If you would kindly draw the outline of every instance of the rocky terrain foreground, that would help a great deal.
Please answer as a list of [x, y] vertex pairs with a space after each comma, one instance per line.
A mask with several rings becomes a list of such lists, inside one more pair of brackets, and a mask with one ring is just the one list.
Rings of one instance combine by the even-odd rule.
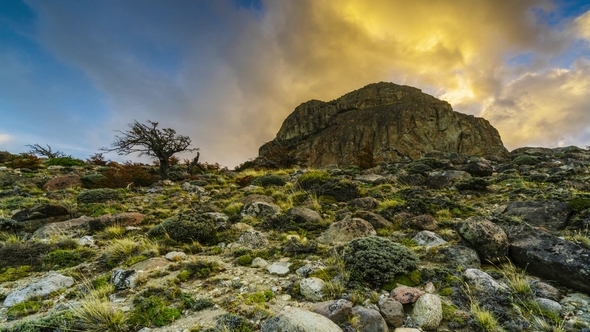
[[0, 164], [0, 331], [383, 331], [590, 331], [590, 151], [575, 147], [558, 148], [525, 148], [481, 157], [451, 152], [430, 151], [400, 162], [382, 162], [371, 168], [325, 166], [319, 169], [248, 170], [236, 172], [210, 168], [202, 174], [188, 175], [182, 165], [173, 166], [168, 181], [154, 181], [152, 167], [127, 164], [21, 167]]

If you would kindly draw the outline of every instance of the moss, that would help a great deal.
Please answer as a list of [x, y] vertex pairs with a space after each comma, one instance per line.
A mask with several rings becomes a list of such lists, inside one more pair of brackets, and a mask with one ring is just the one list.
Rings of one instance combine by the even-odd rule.
[[13, 281], [23, 278], [29, 275], [31, 268], [31, 266], [26, 265], [14, 268], [4, 268], [0, 270], [0, 282]]
[[326, 171], [310, 171], [300, 176], [297, 180], [297, 184], [303, 188], [304, 190], [308, 190], [316, 186], [320, 186], [325, 183], [330, 179], [330, 174]]
[[145, 260], [149, 258], [143, 255], [136, 255], [138, 256], [133, 256], [127, 259], [124, 264], [126, 266], [131, 266], [137, 263]]
[[444, 296], [448, 296], [452, 294], [453, 293], [453, 289], [451, 287], [448, 287], [441, 289], [439, 293], [439, 295]]
[[275, 296], [274, 292], [270, 290], [265, 290], [263, 293], [266, 298], [267, 302], [268, 301], [272, 300]]
[[263, 292], [256, 292], [248, 295], [245, 300], [245, 303], [248, 304], [265, 303], [267, 300], [267, 298]]
[[91, 283], [93, 288], [97, 290], [107, 287], [110, 284], [110, 280], [109, 276], [105, 275], [101, 276], [99, 276], [93, 279]]
[[64, 311], [59, 313], [50, 315], [49, 316], [34, 320], [29, 320], [18, 323], [9, 328], [4, 328], [0, 327], [0, 332], [38, 332], [61, 331], [69, 331], [74, 330], [75, 319], [73, 315], [70, 311]]
[[42, 258], [42, 262], [47, 268], [51, 269], [56, 266], [60, 269], [62, 269], [75, 266], [83, 262], [94, 254], [94, 251], [84, 248], [83, 249], [69, 250], [63, 250], [61, 249], [55, 250], [49, 253]]
[[154, 325], [157, 326], [164, 326], [169, 324], [179, 317], [180, 317], [181, 313], [180, 309], [168, 307], [166, 302], [157, 296], [150, 296], [146, 298], [138, 297], [134, 302], [135, 308], [129, 318], [129, 324], [136, 327], [145, 327]]
[[104, 203], [110, 201], [115, 201], [119, 199], [120, 197], [120, 192], [114, 189], [108, 189], [104, 188], [102, 189], [93, 189], [81, 192], [77, 197], [77, 201], [79, 204], [100, 203]]
[[18, 318], [30, 315], [39, 311], [42, 307], [42, 303], [40, 301], [29, 300], [13, 305], [7, 312], [8, 316], [14, 318]]
[[216, 331], [221, 331], [244, 332], [251, 332], [256, 330], [256, 328], [253, 324], [249, 322], [243, 317], [237, 314], [227, 313], [222, 315], [217, 318], [216, 327]]
[[521, 155], [512, 160], [512, 163], [518, 165], [536, 165], [539, 161], [537, 157], [532, 156], [524, 154], [525, 155]]
[[48, 159], [45, 163], [46, 166], [85, 166], [85, 162], [79, 159], [74, 158], [70, 156], [63, 156], [65, 157], [52, 158]]
[[584, 197], [576, 197], [568, 202], [568, 205], [573, 211], [578, 212], [582, 211], [586, 209], [590, 208], [590, 198]]
[[321, 279], [326, 282], [330, 281], [335, 277], [337, 276], [338, 272], [336, 269], [332, 268], [328, 268], [324, 269], [321, 269], [313, 272], [309, 274], [309, 277], [315, 277]]
[[182, 293], [181, 296], [183, 307], [197, 311], [200, 311], [210, 307], [212, 307], [216, 304], [209, 298], [203, 298], [195, 299], [188, 293]]
[[265, 187], [278, 186], [283, 186], [287, 183], [286, 182], [285, 178], [282, 176], [271, 174], [267, 174], [257, 178], [250, 183], [254, 185]]
[[388, 285], [392, 283], [395, 285], [400, 284], [408, 286], [415, 286], [420, 285], [421, 281], [421, 273], [417, 269], [406, 274], [397, 276], [391, 281]]
[[351, 271], [351, 279], [368, 283], [374, 286], [381, 286], [388, 282], [398, 275], [406, 274], [415, 269], [418, 265], [419, 259], [417, 255], [407, 248], [386, 238], [374, 237], [355, 238], [348, 244], [343, 253], [343, 256], [346, 266]]
[[250, 265], [253, 259], [249, 254], [245, 254], [247, 255], [243, 255], [238, 258], [238, 263], [243, 266]]
[[181, 269], [177, 277], [181, 281], [186, 281], [194, 277], [202, 279], [203, 278], [207, 278], [211, 276], [216, 272], [220, 270], [219, 266], [214, 262], [209, 262], [202, 260], [192, 262], [183, 264]]

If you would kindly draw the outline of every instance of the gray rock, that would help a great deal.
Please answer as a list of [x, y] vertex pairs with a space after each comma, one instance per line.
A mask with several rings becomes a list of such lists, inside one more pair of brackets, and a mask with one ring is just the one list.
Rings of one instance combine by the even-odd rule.
[[590, 250], [585, 249], [571, 242], [559, 238], [545, 232], [535, 231], [537, 232], [523, 233], [510, 239], [510, 256], [515, 264], [530, 273], [549, 280], [554, 280], [563, 285], [579, 291], [590, 293], [590, 287]]
[[471, 175], [473, 176], [480, 177], [491, 176], [493, 173], [493, 167], [489, 164], [485, 162], [470, 162], [460, 167], [461, 170], [467, 172]]
[[366, 211], [359, 211], [355, 212], [354, 217], [355, 217], [368, 221], [375, 229], [392, 228], [393, 224], [389, 221], [380, 215], [372, 212]]
[[352, 312], [353, 303], [347, 300], [343, 299], [336, 300], [323, 302], [316, 304], [313, 310], [314, 312], [326, 317], [335, 323], [340, 324], [345, 322], [351, 314]]
[[184, 252], [172, 251], [174, 252], [170, 252], [165, 255], [165, 258], [170, 261], [179, 261], [184, 260], [188, 257], [187, 256]]
[[229, 216], [226, 215], [226, 214], [218, 212], [207, 212], [206, 215], [210, 215], [216, 222], [220, 222], [221, 223], [226, 222], [229, 220]]
[[538, 297], [543, 298], [550, 299], [555, 301], [559, 301], [560, 297], [560, 293], [558, 289], [544, 282], [539, 281], [535, 280], [530, 283], [532, 289], [534, 294]]
[[394, 327], [398, 327], [402, 325], [405, 314], [403, 304], [391, 298], [383, 298], [379, 303], [379, 307], [381, 315], [385, 320], [388, 326]]
[[318, 237], [317, 241], [323, 243], [328, 243], [347, 242], [359, 237], [364, 237], [377, 235], [373, 226], [368, 222], [359, 218], [353, 218], [351, 219], [346, 219], [331, 224], [327, 230], [323, 232], [321, 236]]
[[253, 267], [264, 267], [268, 266], [269, 263], [265, 260], [259, 257], [257, 257], [253, 259], [251, 265]]
[[573, 323], [579, 322], [590, 326], [590, 296], [586, 294], [578, 293], [570, 293], [559, 302], [562, 306], [562, 314], [566, 313], [564, 314], [570, 319], [566, 322], [565, 327], [570, 331], [577, 331]]
[[442, 245], [447, 243], [447, 241], [446, 241], [440, 237], [435, 233], [430, 231], [425, 230], [416, 234], [412, 239], [412, 240], [416, 241], [417, 245], [424, 246], [428, 249], [437, 246]]
[[505, 215], [518, 217], [533, 226], [543, 227], [554, 230], [559, 230], [566, 226], [569, 216], [572, 212], [567, 203], [556, 201], [517, 201], [513, 202], [509, 202], [503, 212]]
[[322, 300], [325, 295], [323, 291], [325, 286], [325, 282], [321, 279], [316, 277], [310, 278], [305, 278], [300, 281], [300, 293], [307, 299], [316, 302]]
[[315, 223], [320, 222], [324, 219], [319, 215], [319, 213], [315, 211], [308, 208], [302, 207], [295, 207], [288, 210], [285, 215], [287, 215], [295, 217], [296, 221], [302, 223]]
[[265, 321], [261, 327], [261, 332], [342, 332], [341, 328], [329, 319], [323, 316], [303, 309], [288, 307], [277, 315]]
[[305, 265], [296, 270], [296, 274], [301, 277], [306, 278], [312, 273], [323, 269], [327, 267], [326, 265], [318, 261], [315, 261], [308, 263]]
[[464, 269], [469, 268], [477, 268], [477, 269], [481, 267], [481, 263], [477, 252], [473, 249], [459, 245], [453, 245], [445, 247], [439, 249], [439, 258], [443, 261], [452, 264], [452, 266], [460, 266]]
[[72, 286], [74, 283], [74, 278], [55, 273], [49, 273], [47, 276], [40, 280], [32, 283], [27, 286], [9, 294], [5, 299], [3, 303], [3, 307], [10, 307], [34, 297], [44, 297], [56, 291]]
[[450, 170], [443, 171], [430, 172], [424, 183], [430, 188], [435, 189], [441, 189], [450, 186], [455, 183], [459, 181], [472, 178], [470, 174], [464, 171]]
[[248, 248], [253, 249], [261, 249], [266, 248], [269, 244], [269, 242], [265, 235], [259, 231], [253, 230], [247, 230], [241, 234], [236, 243], [239, 246]]
[[507, 236], [503, 229], [483, 217], [470, 217], [465, 221], [457, 224], [457, 231], [466, 242], [478, 252], [482, 260], [493, 262], [497, 262], [504, 261], [508, 255], [509, 244]]
[[81, 246], [93, 246], [95, 241], [94, 240], [93, 236], [85, 235], [87, 236], [83, 236], [78, 240], [78, 244]]
[[281, 208], [278, 206], [270, 203], [262, 202], [253, 202], [243, 206], [241, 213], [242, 216], [249, 216], [259, 218], [265, 218], [277, 215], [281, 212]]
[[467, 269], [463, 274], [464, 279], [469, 286], [473, 296], [483, 301], [494, 303], [501, 303], [505, 304], [510, 302], [510, 292], [507, 286], [498, 282], [488, 274], [478, 269]]
[[86, 227], [88, 223], [92, 218], [84, 216], [77, 218], [59, 222], [55, 222], [44, 225], [39, 228], [33, 233], [33, 237], [39, 239], [47, 239], [53, 236], [64, 235], [69, 233], [72, 231], [80, 230], [82, 228]]
[[[256, 202], [265, 202], [271, 204], [275, 203], [275, 199], [274, 198], [269, 196], [256, 194], [252, 194], [244, 197], [238, 200], [240, 202], [244, 204], [245, 205]], [[260, 187], [254, 186], [250, 186], [254, 188], [251, 189], [257, 189]]]
[[441, 322], [442, 318], [442, 304], [440, 299], [437, 295], [433, 294], [424, 294], [417, 300], [414, 306], [413, 313], [413, 317], [415, 321], [422, 329], [429, 330], [433, 330], [437, 329]]
[[429, 215], [418, 215], [420, 216], [411, 217], [407, 223], [408, 226], [414, 229], [421, 230], [426, 230], [433, 231], [437, 229], [438, 229], [438, 227], [436, 219]]
[[119, 290], [123, 289], [131, 289], [137, 287], [137, 281], [138, 275], [136, 271], [134, 270], [114, 269], [112, 273], [110, 281], [116, 287], [114, 288]]
[[356, 198], [348, 202], [347, 206], [353, 207], [357, 209], [364, 210], [372, 210], [376, 208], [379, 204], [379, 201], [372, 197], [364, 197], [360, 198]]
[[354, 178], [356, 180], [364, 183], [373, 184], [378, 183], [382, 183], [385, 179], [383, 176], [375, 174], [365, 174], [363, 175], [359, 175]]
[[289, 272], [289, 268], [291, 264], [292, 263], [286, 262], [275, 262], [267, 267], [267, 270], [269, 274], [276, 274], [280, 276], [287, 275]]
[[360, 320], [359, 325], [359, 332], [388, 332], [388, 328], [386, 322], [379, 312], [379, 311], [359, 306], [352, 307], [352, 314], [359, 317]]
[[562, 308], [561, 304], [555, 301], [549, 299], [541, 298], [536, 298], [535, 300], [538, 305], [540, 309], [551, 312], [557, 315], [559, 315], [562, 309]]

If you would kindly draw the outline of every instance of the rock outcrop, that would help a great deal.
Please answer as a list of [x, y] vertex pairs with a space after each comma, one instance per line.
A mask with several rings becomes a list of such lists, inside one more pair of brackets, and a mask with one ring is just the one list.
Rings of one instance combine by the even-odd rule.
[[274, 140], [263, 145], [258, 152], [262, 158], [272, 153], [273, 147], [280, 145], [307, 157], [309, 166], [318, 167], [332, 164], [343, 165], [353, 164], [357, 155], [366, 147], [370, 148], [374, 155], [386, 161], [398, 161], [406, 157], [414, 159], [422, 157], [426, 152], [433, 151], [451, 152], [469, 155], [507, 155], [507, 151], [504, 147], [498, 132], [489, 122], [484, 119], [452, 111], [451, 105], [424, 93], [417, 88], [382, 82], [368, 85], [330, 102], [314, 100], [301, 104], [286, 119]]

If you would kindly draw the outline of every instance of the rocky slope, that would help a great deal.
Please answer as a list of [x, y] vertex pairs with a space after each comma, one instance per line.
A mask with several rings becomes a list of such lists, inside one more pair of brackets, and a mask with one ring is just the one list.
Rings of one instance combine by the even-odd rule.
[[[320, 331], [465, 331], [590, 331], [590, 151], [573, 147], [553, 149], [525, 147], [494, 159], [432, 151], [413, 161], [383, 163], [365, 171], [357, 167], [234, 172], [214, 170], [190, 176], [178, 165], [171, 172], [172, 181], [148, 182], [150, 166], [124, 168], [120, 165], [75, 167], [41, 166], [37, 170], [0, 168], [0, 331]], [[125, 188], [129, 182], [118, 179], [132, 169], [135, 184], [140, 174], [145, 186]]]
[[505, 155], [507, 152], [496, 129], [491, 126], [485, 119], [454, 112], [448, 103], [423, 93], [417, 88], [382, 82], [368, 85], [330, 102], [314, 100], [301, 104], [284, 122], [275, 139], [259, 148], [259, 156], [264, 157], [271, 153], [273, 146], [279, 145], [292, 149], [299, 155], [304, 155], [308, 160], [308, 165], [312, 167], [320, 167], [332, 164], [343, 166], [355, 163], [355, 156], [359, 155], [364, 147], [368, 147], [376, 157], [388, 162], [401, 161], [405, 155], [415, 160], [432, 150], [479, 156]]

